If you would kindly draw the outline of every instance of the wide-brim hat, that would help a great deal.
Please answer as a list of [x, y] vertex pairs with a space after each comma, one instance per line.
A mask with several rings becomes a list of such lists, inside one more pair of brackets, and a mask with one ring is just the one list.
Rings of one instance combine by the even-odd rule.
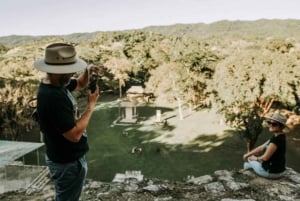
[[274, 113], [273, 115], [269, 117], [265, 117], [266, 121], [270, 121], [271, 120], [279, 123], [285, 126], [286, 126], [287, 118], [283, 115], [279, 113]]
[[43, 58], [37, 59], [34, 63], [34, 67], [38, 70], [49, 73], [57, 74], [61, 74], [74, 73], [82, 70], [86, 68], [87, 67], [87, 63], [81, 59], [77, 58], [75, 48], [71, 45], [63, 43], [55, 43], [46, 47], [45, 52], [45, 57]]

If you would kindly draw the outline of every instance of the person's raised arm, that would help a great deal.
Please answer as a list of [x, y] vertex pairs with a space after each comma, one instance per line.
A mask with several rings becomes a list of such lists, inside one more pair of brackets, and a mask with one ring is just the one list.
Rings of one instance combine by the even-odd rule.
[[88, 125], [90, 119], [92, 115], [94, 108], [99, 97], [99, 89], [97, 85], [94, 93], [91, 93], [91, 91], [88, 92], [88, 104], [86, 109], [79, 119], [76, 121], [76, 125], [71, 129], [63, 134], [64, 137], [70, 141], [75, 142], [75, 143], [79, 141], [86, 129]]

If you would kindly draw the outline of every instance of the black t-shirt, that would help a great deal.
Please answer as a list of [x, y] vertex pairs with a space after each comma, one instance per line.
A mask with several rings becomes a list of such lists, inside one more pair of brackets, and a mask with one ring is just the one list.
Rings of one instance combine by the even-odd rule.
[[286, 138], [285, 134], [282, 134], [277, 136], [273, 135], [269, 142], [269, 143], [273, 143], [275, 144], [277, 148], [275, 152], [273, 154], [268, 161], [264, 161], [262, 165], [264, 169], [270, 172], [271, 173], [280, 173], [284, 171], [285, 170], [286, 162], [285, 153], [286, 155]]
[[79, 142], [75, 143], [68, 140], [62, 135], [71, 129], [75, 126], [78, 113], [77, 104], [74, 98], [70, 92], [76, 88], [77, 84], [76, 80], [72, 79], [70, 83], [67, 87], [56, 87], [52, 85], [48, 84], [41, 83], [38, 90], [37, 101], [37, 109], [39, 118], [40, 128], [44, 135], [46, 148], [46, 152], [49, 159], [55, 162], [62, 163], [73, 161], [84, 155], [88, 150], [87, 137], [84, 133]]

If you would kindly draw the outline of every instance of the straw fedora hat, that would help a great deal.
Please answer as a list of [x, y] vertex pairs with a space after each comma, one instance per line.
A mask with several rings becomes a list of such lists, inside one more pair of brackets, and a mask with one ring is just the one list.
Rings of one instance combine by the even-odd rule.
[[74, 46], [68, 44], [62, 43], [54, 43], [46, 47], [45, 52], [45, 57], [43, 58], [37, 59], [34, 63], [34, 67], [39, 70], [44, 72], [56, 74], [63, 74], [74, 73], [82, 70], [86, 68], [87, 67], [87, 63], [81, 59], [77, 58], [76, 56], [76, 52]]
[[269, 117], [265, 117], [266, 121], [270, 121], [271, 120], [279, 123], [285, 126], [286, 126], [287, 118], [283, 115], [279, 113], [274, 113], [273, 115]]

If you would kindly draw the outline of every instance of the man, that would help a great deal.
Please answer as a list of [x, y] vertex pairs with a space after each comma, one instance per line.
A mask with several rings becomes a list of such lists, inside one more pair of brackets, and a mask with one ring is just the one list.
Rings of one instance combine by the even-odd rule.
[[[52, 179], [54, 180], [56, 193], [55, 197], [56, 201], [74, 201], [79, 200], [87, 170], [87, 164], [85, 159], [85, 155], [88, 149], [86, 130], [94, 108], [99, 96], [99, 90], [97, 86], [94, 93], [88, 92], [88, 103], [86, 109], [80, 117], [76, 101], [70, 91], [83, 89], [89, 83], [89, 75], [94, 72], [97, 73], [100, 68], [93, 66], [89, 66], [82, 60], [76, 57], [76, 52], [74, 46], [63, 43], [55, 43], [46, 47], [45, 52], [45, 57], [34, 61], [34, 67], [39, 70], [47, 73], [45, 78], [41, 82], [38, 90], [37, 101], [37, 108], [41, 132], [43, 133], [46, 147], [46, 162], [49, 168]], [[76, 79], [71, 79], [74, 73], [83, 70], [85, 71]]]

